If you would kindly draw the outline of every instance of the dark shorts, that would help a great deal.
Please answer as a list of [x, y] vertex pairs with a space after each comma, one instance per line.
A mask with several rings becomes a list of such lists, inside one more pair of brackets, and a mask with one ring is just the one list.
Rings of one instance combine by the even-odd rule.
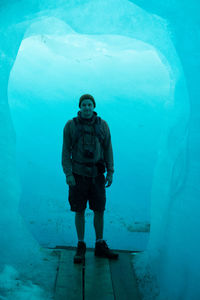
[[91, 210], [101, 212], [105, 210], [106, 199], [105, 184], [105, 178], [104, 174], [98, 175], [100, 176], [95, 177], [95, 183], [93, 183], [93, 181], [91, 177], [82, 176], [74, 173], [73, 174], [75, 178], [76, 184], [75, 186], [69, 186], [69, 202], [71, 207], [71, 211], [80, 212], [86, 209], [87, 205], [87, 200], [89, 200], [89, 207]]

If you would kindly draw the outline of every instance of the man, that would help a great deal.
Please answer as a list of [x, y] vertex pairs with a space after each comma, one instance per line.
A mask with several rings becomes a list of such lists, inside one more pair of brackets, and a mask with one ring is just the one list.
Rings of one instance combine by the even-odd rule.
[[[84, 261], [86, 249], [86, 245], [84, 241], [85, 223], [85, 211], [87, 204], [87, 200], [89, 200], [89, 208], [94, 211], [94, 226], [96, 235], [95, 256], [116, 259], [118, 258], [118, 254], [112, 252], [108, 247], [103, 237], [103, 220], [106, 200], [105, 185], [108, 187], [112, 184], [114, 170], [113, 167], [113, 155], [110, 131], [106, 122], [100, 118], [94, 110], [96, 104], [93, 96], [84, 93], [79, 100], [79, 106], [80, 110], [77, 117], [67, 122], [64, 128], [63, 135], [62, 162], [63, 170], [66, 176], [66, 180], [69, 187], [69, 202], [71, 207], [71, 211], [75, 211], [75, 223], [78, 239], [78, 244], [76, 253], [74, 257], [74, 263], [80, 263]], [[107, 169], [107, 173], [106, 180], [104, 174]]]

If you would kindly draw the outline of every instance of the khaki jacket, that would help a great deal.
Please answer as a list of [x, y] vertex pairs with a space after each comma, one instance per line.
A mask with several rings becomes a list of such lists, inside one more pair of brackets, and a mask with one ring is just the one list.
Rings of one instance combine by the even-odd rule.
[[[76, 130], [76, 125], [73, 120], [69, 120], [66, 124], [63, 131], [63, 136], [62, 159], [62, 164], [63, 170], [66, 176], [72, 175], [72, 171], [73, 172], [80, 175], [91, 177], [95, 177], [99, 174], [96, 166], [94, 165], [100, 160], [104, 160], [107, 172], [107, 175], [112, 175], [114, 172], [113, 154], [110, 131], [108, 125], [105, 121], [101, 119], [101, 131], [104, 138], [103, 141], [103, 146], [99, 141], [98, 137], [94, 134], [90, 135], [94, 132], [94, 128], [90, 125], [94, 123], [97, 116], [97, 112], [93, 112], [93, 117], [89, 120], [81, 118], [81, 114], [79, 110], [78, 117], [81, 121], [83, 125], [84, 129], [90, 133], [85, 133], [83, 137], [82, 135], [72, 149], [73, 140]], [[84, 154], [86, 149], [93, 152], [94, 154], [93, 158], [87, 158]], [[88, 167], [85, 163], [90, 163]]]

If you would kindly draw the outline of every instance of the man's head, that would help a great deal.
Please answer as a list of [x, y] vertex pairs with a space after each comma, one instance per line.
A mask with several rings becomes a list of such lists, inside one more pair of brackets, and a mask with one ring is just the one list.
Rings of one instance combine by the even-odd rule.
[[93, 116], [93, 111], [96, 105], [95, 101], [93, 97], [94, 96], [92, 96], [88, 94], [85, 94], [81, 96], [79, 100], [79, 105], [82, 117], [85, 118], [89, 119], [90, 118]]

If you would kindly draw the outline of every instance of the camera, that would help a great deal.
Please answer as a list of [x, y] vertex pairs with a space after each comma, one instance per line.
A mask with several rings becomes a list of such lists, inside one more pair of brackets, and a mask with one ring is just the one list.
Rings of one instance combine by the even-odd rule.
[[84, 153], [84, 157], [93, 159], [94, 157], [94, 153], [93, 152], [89, 150], [85, 150]]

